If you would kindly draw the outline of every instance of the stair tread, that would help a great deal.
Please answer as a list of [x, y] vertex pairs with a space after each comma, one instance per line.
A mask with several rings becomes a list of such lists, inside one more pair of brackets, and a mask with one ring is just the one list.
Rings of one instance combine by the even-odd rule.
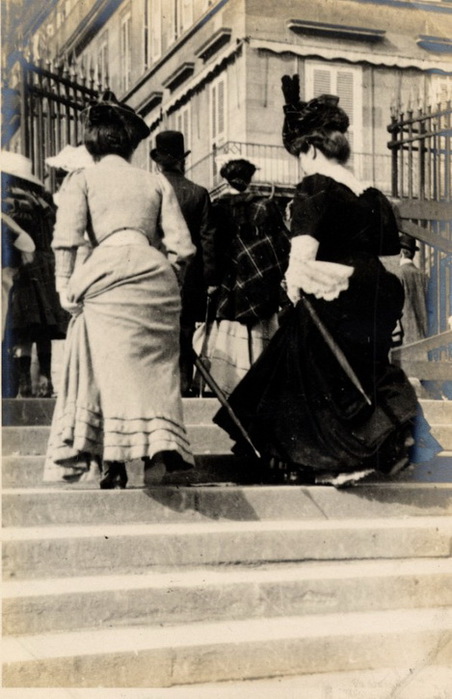
[[[115, 629], [95, 629], [83, 631], [37, 634], [29, 636], [3, 638], [3, 663], [23, 662], [54, 658], [121, 653], [136, 653], [142, 650], [189, 648], [234, 644], [239, 652], [241, 644], [304, 638], [325, 638], [355, 636], [383, 636], [432, 631], [452, 632], [452, 608], [427, 609], [340, 613], [256, 619], [232, 620], [226, 622], [194, 623], [164, 627], [153, 626], [133, 627], [121, 627], [121, 634]], [[105, 654], [101, 649], [109, 649]]]
[[311, 561], [303, 561], [296, 564], [288, 563], [263, 564], [256, 566], [225, 566], [209, 568], [191, 568], [187, 571], [183, 570], [166, 572], [153, 571], [148, 573], [115, 575], [109, 574], [73, 577], [35, 579], [20, 581], [4, 581], [2, 597], [5, 601], [9, 599], [36, 597], [50, 597], [60, 594], [83, 594], [102, 591], [178, 588], [217, 586], [244, 583], [248, 584], [316, 580], [326, 580], [364, 578], [384, 578], [394, 576], [424, 576], [452, 574], [452, 558], [409, 558], [407, 559], [381, 560]]
[[312, 519], [294, 520], [250, 520], [231, 521], [215, 520], [187, 523], [169, 523], [121, 524], [80, 525], [29, 527], [9, 527], [3, 530], [3, 542], [16, 541], [93, 538], [97, 537], [106, 538], [125, 536], [186, 536], [202, 534], [213, 536], [221, 532], [251, 532], [276, 531], [282, 534], [289, 531], [347, 530], [400, 529], [429, 529], [434, 528], [447, 532], [452, 530], [452, 518], [439, 516], [426, 516], [424, 517], [389, 518], [325, 520]]

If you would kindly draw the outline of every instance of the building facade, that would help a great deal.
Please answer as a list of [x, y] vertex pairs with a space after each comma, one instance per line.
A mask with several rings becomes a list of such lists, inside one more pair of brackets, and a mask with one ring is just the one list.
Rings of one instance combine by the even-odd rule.
[[147, 154], [159, 130], [176, 129], [184, 132], [187, 149], [192, 150], [187, 162], [187, 176], [215, 191], [220, 185], [219, 168], [224, 160], [234, 157], [247, 157], [259, 167], [254, 180], [261, 186], [285, 194], [299, 180], [298, 162], [284, 151], [281, 142], [282, 108], [281, 75], [299, 73], [302, 98], [308, 99], [324, 92], [337, 94], [351, 119], [352, 167], [360, 178], [390, 192], [391, 164], [387, 128], [392, 110], [406, 104], [409, 108], [450, 99], [452, 78], [452, 3], [446, 1], [374, 0], [273, 0], [79, 0], [53, 0], [46, 4], [46, 11], [29, 12], [23, 23], [23, 42], [28, 47], [30, 58], [64, 59], [74, 64], [99, 87], [108, 84], [118, 96], [139, 111], [151, 127], [150, 143], [143, 144], [135, 157], [141, 167], [152, 167]]

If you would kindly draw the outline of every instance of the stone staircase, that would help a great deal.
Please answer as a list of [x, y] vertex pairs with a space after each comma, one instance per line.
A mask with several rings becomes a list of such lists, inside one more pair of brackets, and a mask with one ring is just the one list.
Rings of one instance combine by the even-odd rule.
[[217, 405], [213, 399], [185, 400], [186, 423], [198, 462], [196, 473], [172, 476], [162, 486], [146, 490], [140, 487], [141, 463], [132, 463], [130, 487], [124, 491], [99, 491], [94, 483], [74, 486], [42, 484], [43, 457], [54, 402], [32, 399], [3, 402], [3, 463], [3, 687], [117, 687], [180, 687], [237, 681], [308, 676], [318, 672], [330, 677], [359, 672], [412, 673], [425, 666], [434, 670], [436, 680], [452, 662], [452, 402], [423, 401], [425, 414], [446, 451], [430, 465], [405, 472], [399, 481], [374, 482], [339, 491], [329, 487], [272, 486], [259, 484], [259, 475], [231, 456], [229, 438], [210, 422]]

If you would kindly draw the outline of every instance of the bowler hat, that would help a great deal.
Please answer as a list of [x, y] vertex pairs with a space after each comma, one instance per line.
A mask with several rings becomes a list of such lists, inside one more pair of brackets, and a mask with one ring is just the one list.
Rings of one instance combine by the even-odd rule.
[[415, 238], [407, 234], [401, 233], [399, 240], [401, 248], [408, 250], [412, 252], [419, 250], [419, 246], [416, 244], [417, 242]]
[[156, 135], [155, 146], [150, 152], [150, 156], [153, 160], [158, 162], [161, 157], [169, 157], [177, 161], [183, 160], [188, 156], [191, 151], [185, 151], [184, 141], [184, 137], [182, 133], [178, 131], [167, 130]]

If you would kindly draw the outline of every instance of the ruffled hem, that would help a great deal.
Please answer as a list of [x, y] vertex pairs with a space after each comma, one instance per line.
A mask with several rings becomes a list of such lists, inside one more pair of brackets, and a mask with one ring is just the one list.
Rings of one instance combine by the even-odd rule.
[[103, 417], [99, 412], [86, 407], [74, 406], [70, 407], [66, 406], [66, 410], [52, 430], [52, 439], [48, 446], [44, 477], [44, 481], [67, 480], [68, 474], [81, 476], [91, 469], [92, 457], [100, 457], [105, 461], [117, 461], [126, 462], [145, 457], [150, 458], [160, 451], [176, 451], [188, 467], [194, 467], [194, 460], [185, 428], [176, 421], [164, 416], [136, 417], [138, 418]]

